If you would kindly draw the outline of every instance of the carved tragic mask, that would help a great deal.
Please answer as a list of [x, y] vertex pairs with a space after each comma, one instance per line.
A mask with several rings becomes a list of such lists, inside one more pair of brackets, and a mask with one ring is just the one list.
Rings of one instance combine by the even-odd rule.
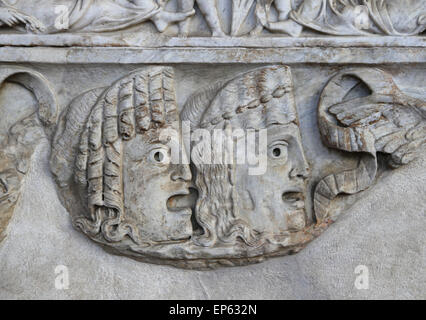
[[[156, 242], [186, 239], [192, 235], [191, 210], [183, 208], [175, 211], [166, 204], [176, 196], [188, 194], [191, 175], [188, 165], [171, 164], [169, 157], [171, 153], [169, 141], [162, 137], [163, 130], [172, 129], [178, 132], [179, 126], [172, 72], [170, 68], [153, 68], [146, 71], [136, 72], [120, 80], [102, 93], [102, 90], [91, 91], [74, 101], [67, 113], [63, 116], [61, 126], [55, 138], [53, 146], [52, 168], [66, 198], [72, 192], [73, 199], [68, 208], [72, 215], [74, 224], [91, 237], [101, 242], [117, 243], [132, 240], [135, 244], [144, 246]], [[63, 152], [63, 148], [69, 148], [70, 144], [74, 146], [71, 152]]]
[[[305, 204], [306, 186], [305, 182], [309, 169], [303, 150], [293, 94], [291, 74], [288, 67], [268, 67], [249, 72], [228, 82], [210, 99], [200, 99], [196, 96], [189, 102], [182, 115], [183, 120], [189, 120], [198, 128], [205, 129], [212, 133], [217, 130], [231, 131], [236, 139], [243, 139], [242, 144], [247, 146], [247, 158], [235, 152], [233, 164], [221, 165], [222, 150], [216, 150], [216, 140], [212, 144], [212, 164], [196, 163], [197, 173], [197, 185], [200, 190], [200, 198], [197, 213], [198, 222], [206, 229], [205, 236], [211, 240], [218, 239], [227, 243], [243, 239], [249, 246], [261, 243], [267, 239], [277, 239], [281, 236], [287, 236], [289, 231], [300, 230], [305, 227]], [[253, 168], [248, 157], [250, 151], [267, 158], [262, 162], [260, 158]], [[267, 135], [267, 141], [262, 141], [261, 130]], [[249, 138], [252, 132], [254, 139]], [[222, 188], [217, 188], [218, 183]]]

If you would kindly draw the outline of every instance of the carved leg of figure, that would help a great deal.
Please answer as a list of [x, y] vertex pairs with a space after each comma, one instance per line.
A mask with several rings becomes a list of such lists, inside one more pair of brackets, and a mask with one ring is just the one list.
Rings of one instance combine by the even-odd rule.
[[426, 14], [422, 15], [421, 15], [418, 20], [418, 24], [421, 25], [426, 25]]
[[184, 21], [185, 20], [191, 16], [195, 14], [195, 10], [191, 9], [190, 11], [184, 12], [170, 12], [163, 10], [159, 11], [156, 15], [151, 18], [151, 20], [154, 24], [158, 30], [160, 32], [164, 32], [171, 24]]
[[292, 8], [292, 3], [291, 5], [292, 0], [275, 0], [275, 6], [277, 10], [279, 15], [278, 19], [279, 21], [283, 21], [288, 20], [289, 13], [291, 12]]
[[[195, 0], [178, 0], [178, 10], [181, 12], [186, 12], [194, 8]], [[179, 35], [182, 36], [186, 37], [188, 35], [190, 26], [191, 18], [189, 18], [179, 23]]]
[[271, 31], [287, 33], [291, 36], [296, 37], [300, 36], [303, 29], [303, 27], [293, 20], [289, 19], [289, 14], [292, 10], [292, 0], [275, 0], [275, 6], [277, 10], [279, 15], [278, 22], [270, 23], [268, 27]]
[[300, 36], [300, 35], [303, 30], [303, 26], [302, 26], [296, 22], [290, 19], [289, 19], [285, 21], [273, 22], [268, 23], [268, 29], [271, 31], [276, 32], [285, 33], [293, 37], [297, 37]]
[[207, 22], [212, 32], [212, 36], [215, 37], [222, 37], [226, 36], [222, 29], [217, 9], [217, 4], [216, 0], [197, 0], [197, 3]]
[[255, 28], [251, 31], [250, 30], [250, 35], [252, 36], [256, 36], [260, 34], [263, 31], [264, 27], [261, 23], [258, 23]]

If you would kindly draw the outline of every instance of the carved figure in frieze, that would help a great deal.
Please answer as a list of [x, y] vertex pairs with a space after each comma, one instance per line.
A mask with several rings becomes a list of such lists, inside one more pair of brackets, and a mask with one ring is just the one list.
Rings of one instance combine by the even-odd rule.
[[90, 32], [95, 32], [114, 31], [137, 25], [143, 22], [152, 21], [159, 32], [164, 32], [171, 24], [183, 21], [195, 13], [194, 9], [189, 9], [184, 12], [170, 12], [165, 9], [165, 5], [167, 1], [145, 0], [107, 0], [103, 1], [85, 0], [75, 0], [75, 3], [70, 14], [70, 30], [76, 30]]
[[[254, 36], [260, 34], [264, 28], [265, 29], [275, 32], [283, 32], [293, 36], [299, 36], [302, 30], [303, 30], [303, 26], [291, 19], [289, 19], [289, 15], [292, 10], [292, 0], [257, 0], [255, 11], [256, 19], [257, 23], [255, 28], [249, 33]], [[272, 5], [274, 5], [278, 13], [278, 21], [272, 21], [270, 14]]]
[[[304, 0], [297, 6], [293, 3], [293, 11], [288, 10], [291, 5], [290, 0], [258, 0], [256, 11], [258, 25], [253, 33], [257, 34], [264, 28], [274, 32], [280, 32], [295, 36], [299, 36], [302, 31], [303, 27], [331, 35], [363, 35], [378, 34], [400, 36], [416, 35], [423, 32], [426, 28], [426, 3], [422, 0], [338, 0]], [[273, 21], [269, 18], [269, 14], [273, 1], [279, 13], [278, 21]]]
[[[196, 2], [201, 11], [205, 18], [207, 23], [211, 30], [213, 38], [214, 37], [226, 36], [222, 29], [220, 19], [218, 14], [217, 5], [217, 0], [178, 0], [178, 6], [182, 12], [187, 12], [193, 9]], [[191, 18], [189, 18], [185, 21], [180, 23], [180, 35], [186, 36], [189, 32]]]
[[12, 6], [8, 5], [4, 0], [0, 0], [0, 27], [7, 26], [5, 27], [19, 28], [23, 28], [27, 31], [36, 33], [45, 31], [45, 26], [37, 19], [18, 10]]
[[[158, 32], [163, 33], [171, 25], [178, 24], [180, 36], [197, 35], [198, 31], [191, 28], [192, 17], [196, 14], [193, 6], [197, 5], [205, 19], [213, 37], [223, 37], [228, 29], [231, 36], [241, 36], [248, 32], [253, 36], [259, 35], [264, 29], [276, 33], [281, 33], [296, 37], [301, 36], [304, 29], [329, 35], [338, 36], [352, 35], [359, 36], [379, 35], [410, 36], [422, 34], [426, 28], [426, 3], [422, 0], [232, 0], [220, 5], [217, 0], [138, 0], [70, 0], [59, 5], [55, 4], [54, 0], [42, 0], [38, 6], [21, 0], [12, 3], [5, 0], [0, 0], [0, 27], [8, 27], [28, 32], [39, 33], [56, 33], [69, 32], [74, 33], [109, 32], [119, 31], [136, 26], [146, 22], [152, 22]], [[231, 19], [229, 28], [222, 26], [228, 20], [227, 14]], [[255, 25], [250, 32], [253, 13], [255, 20]]]
[[[102, 32], [117, 31], [141, 24], [141, 23], [151, 21], [159, 32], [163, 32], [172, 24], [180, 22], [195, 14], [193, 8], [180, 12], [172, 12], [165, 9], [167, 1], [161, 0], [105, 0], [101, 1], [95, 0], [71, 0], [67, 6], [62, 5], [66, 10], [60, 12], [59, 16], [52, 15], [55, 11], [55, 7], [48, 3], [41, 5], [35, 9], [34, 15], [45, 16], [46, 20], [46, 27], [34, 17], [30, 16], [28, 12], [25, 14], [13, 7], [5, 4], [5, 0], [0, 2], [0, 25], [11, 27], [17, 27], [24, 26], [28, 31], [35, 32], [55, 33], [60, 32]], [[21, 2], [19, 5], [25, 10], [26, 4]]]

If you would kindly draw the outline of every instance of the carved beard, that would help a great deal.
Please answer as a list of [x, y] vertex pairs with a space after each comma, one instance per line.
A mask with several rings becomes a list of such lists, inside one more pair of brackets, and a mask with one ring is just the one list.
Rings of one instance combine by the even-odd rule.
[[218, 165], [213, 164], [209, 165], [196, 165], [197, 171], [196, 183], [199, 193], [199, 197], [196, 207], [196, 219], [205, 232], [194, 240], [198, 244], [204, 246], [214, 246], [218, 241], [227, 244], [235, 244], [238, 240], [242, 240], [245, 244], [251, 247], [262, 245], [258, 235], [250, 228], [246, 221], [240, 219], [235, 215], [234, 196], [235, 189], [232, 183], [233, 167], [221, 164]]

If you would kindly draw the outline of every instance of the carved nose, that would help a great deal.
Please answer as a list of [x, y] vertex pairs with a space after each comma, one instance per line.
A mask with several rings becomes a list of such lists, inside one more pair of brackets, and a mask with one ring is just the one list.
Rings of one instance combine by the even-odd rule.
[[306, 179], [309, 177], [310, 173], [310, 168], [309, 164], [306, 159], [304, 153], [303, 148], [300, 144], [298, 151], [297, 151], [292, 154], [293, 156], [292, 160], [291, 160], [293, 167], [289, 174], [290, 179], [291, 178], [297, 178]]
[[290, 173], [290, 177], [292, 178], [296, 178], [296, 177], [305, 179], [309, 177], [310, 171], [310, 169], [307, 163], [304, 163], [304, 164], [292, 169]]
[[180, 180], [188, 182], [191, 181], [192, 177], [192, 175], [190, 169], [188, 165], [184, 165], [180, 164], [181, 165], [175, 165], [175, 167], [171, 176], [171, 179], [174, 181]]

